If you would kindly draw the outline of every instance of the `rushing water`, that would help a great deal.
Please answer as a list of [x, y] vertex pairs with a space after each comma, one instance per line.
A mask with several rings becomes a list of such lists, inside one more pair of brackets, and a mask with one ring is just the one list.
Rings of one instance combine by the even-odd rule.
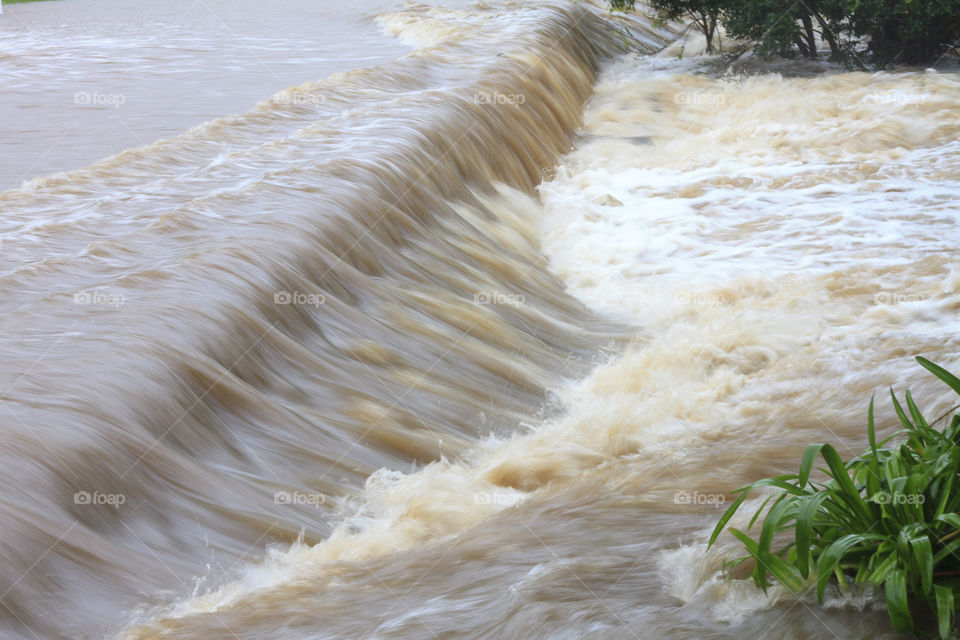
[[[587, 5], [410, 6], [362, 21], [357, 13], [330, 14], [365, 24], [342, 37], [384, 31], [344, 66], [373, 65], [328, 77], [342, 63], [327, 61], [278, 94], [187, 109], [183, 118], [204, 118], [209, 108], [236, 113], [155, 143], [179, 118], [143, 118], [151, 143], [68, 173], [37, 178], [0, 195], [3, 447], [0, 451], [0, 601], [3, 638], [600, 638], [889, 638], [882, 600], [871, 592], [829, 593], [825, 607], [775, 588], [765, 595], [745, 580], [725, 581], [720, 568], [735, 548], [730, 539], [706, 553], [705, 539], [730, 491], [760, 476], [792, 471], [806, 443], [828, 439], [849, 454], [863, 446], [865, 403], [874, 389], [909, 386], [933, 416], [950, 408], [950, 396], [911, 360], [918, 353], [960, 369], [958, 239], [960, 79], [950, 72], [842, 73], [793, 65], [718, 78], [703, 59], [651, 55], [678, 35], [635, 20], [630, 54], [620, 26]], [[112, 54], [135, 69], [194, 65], [188, 83], [204, 83], [204, 55], [150, 53], [132, 37]], [[87, 144], [76, 138], [76, 153], [37, 172], [83, 165]], [[306, 35], [315, 24], [288, 18], [268, 27]], [[305, 52], [288, 71], [300, 73], [321, 55]], [[332, 35], [344, 21], [319, 24]]]
[[245, 111], [276, 91], [333, 73], [383, 63], [407, 51], [408, 47], [380, 32], [372, 18], [392, 4], [387, 0], [368, 0], [348, 6], [330, 1], [270, 0], [269, 4], [247, 0], [187, 0], [107, 2], [100, 0], [71, 0], [9, 5], [0, 20], [0, 190], [14, 187], [22, 180], [53, 172], [75, 169], [131, 148], [150, 144], [220, 116]]

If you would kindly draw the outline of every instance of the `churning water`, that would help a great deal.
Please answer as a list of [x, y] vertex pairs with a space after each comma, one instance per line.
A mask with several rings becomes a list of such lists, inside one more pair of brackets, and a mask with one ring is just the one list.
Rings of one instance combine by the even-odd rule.
[[[562, 638], [873, 638], [891, 636], [881, 599], [869, 592], [828, 594], [826, 605], [773, 588], [766, 596], [745, 580], [725, 581], [719, 569], [736, 546], [728, 539], [707, 554], [705, 540], [731, 491], [761, 476], [793, 471], [806, 443], [827, 439], [849, 454], [863, 447], [866, 401], [874, 389], [909, 387], [933, 416], [950, 408], [949, 394], [912, 362], [916, 353], [960, 369], [958, 227], [960, 77], [948, 72], [848, 73], [790, 65], [718, 78], [704, 59], [655, 54], [679, 35], [637, 19], [625, 27], [590, 5], [525, 4], [320, 10], [317, 3], [283, 6], [292, 13], [273, 23], [243, 4], [254, 57], [297, 78], [232, 66], [217, 22], [182, 28], [179, 10], [231, 11], [199, 1], [159, 18], [87, 22], [72, 31], [42, 14], [54, 4], [7, 7], [19, 20], [0, 50], [19, 120], [3, 123], [26, 151], [57, 140], [55, 107], [26, 108], [43, 85], [72, 78], [88, 132], [27, 171], [37, 152], [4, 153], [4, 178], [30, 180], [0, 195], [2, 446], [0, 450], [0, 636], [14, 638]], [[82, 168], [89, 160], [132, 146], [111, 116], [134, 117], [144, 144]], [[151, 90], [166, 112], [123, 112], [139, 92]], [[163, 87], [181, 87], [178, 72], [199, 100], [183, 106]], [[337, 59], [333, 40], [370, 43]], [[129, 84], [113, 90], [96, 78], [125, 76]], [[94, 48], [109, 60], [71, 59]]]

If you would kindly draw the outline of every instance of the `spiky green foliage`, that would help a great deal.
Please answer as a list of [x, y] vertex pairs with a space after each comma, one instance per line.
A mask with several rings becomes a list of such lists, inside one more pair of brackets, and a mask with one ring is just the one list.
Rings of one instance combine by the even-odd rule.
[[[882, 586], [891, 620], [896, 631], [917, 631], [912, 611], [935, 611], [939, 635], [945, 639], [958, 623], [955, 612], [960, 585], [960, 414], [941, 431], [928, 424], [908, 390], [904, 407], [891, 389], [891, 399], [903, 429], [880, 443], [876, 441], [873, 399], [869, 404], [867, 431], [869, 450], [845, 463], [831, 444], [810, 444], [803, 455], [798, 474], [763, 479], [737, 491], [739, 495], [720, 519], [710, 539], [711, 546], [752, 491], [764, 486], [777, 489], [754, 514], [747, 530], [751, 529], [769, 504], [756, 539], [733, 527], [729, 531], [744, 544], [748, 554], [737, 562], [754, 558], [753, 580], [765, 591], [772, 578], [797, 592], [815, 586], [821, 603], [827, 586], [832, 581], [842, 589], [852, 582]], [[960, 395], [960, 378], [919, 356], [917, 361]], [[817, 459], [823, 459], [827, 481], [820, 483], [809, 480]], [[794, 535], [786, 542], [775, 546], [776, 535], [790, 530]]]

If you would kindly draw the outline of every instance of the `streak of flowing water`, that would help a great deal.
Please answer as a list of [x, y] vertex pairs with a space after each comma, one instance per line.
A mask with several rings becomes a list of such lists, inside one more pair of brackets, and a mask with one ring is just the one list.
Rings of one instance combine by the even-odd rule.
[[[719, 573], [732, 541], [705, 553], [706, 536], [730, 491], [760, 476], [792, 471], [806, 443], [827, 438], [849, 453], [862, 447], [865, 401], [875, 387], [908, 385], [934, 416], [949, 408], [949, 397], [911, 362], [916, 353], [960, 369], [958, 239], [960, 80], [950, 73], [760, 75], [721, 79], [703, 71], [703, 60], [622, 54], [623, 29], [587, 5], [413, 6], [378, 17], [382, 30], [416, 50], [398, 59], [285, 89], [250, 110], [64, 174], [38, 178], [0, 195], [3, 447], [0, 451], [1, 634], [17, 637], [261, 638], [873, 638], [891, 634], [877, 596], [869, 592], [829, 593], [825, 607], [774, 588], [765, 596], [745, 580], [725, 581]], [[678, 35], [636, 19], [633, 44], [649, 55]]]
[[67, 2], [9, 5], [0, 22], [0, 81], [0, 190], [15, 187], [20, 181], [57, 171], [71, 170], [134, 147], [149, 145], [160, 138], [172, 137], [216, 117], [247, 110], [271, 94], [309, 79], [389, 61], [409, 49], [379, 31], [371, 18], [391, 5], [390, 0], [370, 0], [349, 4], [303, 0], [273, 0], [267, 5], [249, 0], [170, 0], [163, 2], [135, 0], [121, 4], [96, 0], [71, 0]]

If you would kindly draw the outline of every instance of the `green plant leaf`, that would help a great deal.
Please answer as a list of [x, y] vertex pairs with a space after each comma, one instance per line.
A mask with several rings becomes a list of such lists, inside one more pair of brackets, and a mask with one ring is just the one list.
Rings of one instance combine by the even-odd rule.
[[771, 500], [778, 499], [783, 496], [778, 496], [775, 494], [771, 494], [765, 498], [752, 517], [749, 522], [747, 528], [750, 529], [754, 526], [755, 523], [767, 506]]
[[875, 396], [871, 396], [868, 412], [868, 438], [871, 454], [864, 468], [867, 476], [866, 481], [868, 495], [874, 495], [879, 491], [880, 479], [881, 478], [879, 464], [880, 456], [876, 440], [874, 412], [874, 400]]
[[874, 515], [869, 508], [854, 485], [842, 460], [834, 448], [828, 444], [820, 446], [820, 453], [828, 465], [832, 473], [831, 477], [837, 482], [841, 490], [839, 495], [854, 511], [861, 518], [861, 524], [868, 526], [874, 519]]
[[[817, 592], [818, 600], [822, 603], [826, 586], [834, 570], [847, 551], [857, 545], [871, 539], [870, 535], [854, 534], [848, 534], [838, 539], [828, 546], [819, 557], [818, 566]], [[881, 536], [872, 536], [876, 538]]]
[[768, 585], [766, 578], [767, 571], [777, 580], [793, 591], [801, 591], [806, 584], [795, 568], [789, 565], [776, 555], [770, 555], [763, 563], [759, 557], [759, 545], [747, 535], [738, 529], [730, 528], [731, 534], [738, 538], [757, 561], [758, 565], [762, 565], [766, 570], [754, 575], [754, 580], [765, 592]]
[[885, 581], [885, 594], [889, 615], [896, 631], [903, 633], [913, 630], [913, 621], [910, 612], [907, 598], [906, 577], [902, 570], [897, 569], [889, 573]]
[[813, 533], [814, 519], [824, 501], [831, 497], [828, 492], [822, 492], [805, 499], [798, 512], [796, 523], [796, 533], [797, 567], [802, 577], [807, 578], [809, 574], [810, 546]]
[[928, 426], [926, 421], [912, 397], [912, 395], [908, 389], [905, 393], [905, 398], [912, 418], [916, 426], [925, 433]]
[[936, 607], [938, 619], [938, 627], [940, 638], [944, 639], [948, 638], [953, 622], [955, 606], [954, 601], [954, 594], [952, 589], [944, 586], [936, 585], [934, 589], [936, 601]]
[[800, 496], [807, 495], [809, 492], [796, 485], [791, 484], [785, 480], [798, 477], [793, 475], [783, 476], [773, 478], [769, 478], [758, 481], [750, 486], [753, 488], [764, 486], [770, 486], [778, 488], [793, 495]]
[[814, 462], [824, 444], [821, 443], [817, 444], [811, 444], [806, 448], [801, 461], [798, 477], [798, 484], [801, 488], [806, 485]]
[[933, 559], [932, 545], [928, 536], [924, 535], [913, 537], [910, 542], [913, 553], [921, 575], [921, 587], [922, 593], [926, 595], [930, 593], [932, 587]]
[[960, 379], [948, 371], [921, 356], [916, 357], [917, 362], [930, 371], [938, 378], [946, 384], [959, 395], [960, 393]]
[[749, 487], [742, 490], [741, 494], [737, 498], [730, 506], [721, 517], [714, 529], [709, 540], [708, 548], [713, 545], [729, 521], [737, 511], [748, 495], [750, 489]]
[[906, 430], [913, 430], [915, 427], [913, 423], [908, 419], [905, 413], [892, 388], [891, 387], [890, 392], [893, 405], [900, 421]]
[[866, 577], [864, 581], [876, 584], [883, 584], [890, 572], [896, 568], [899, 558], [898, 553], [894, 550], [888, 554], [884, 560], [878, 563], [875, 569]]
[[936, 516], [935, 521], [942, 522], [958, 529], [960, 529], [960, 514], [956, 513], [944, 513]]

